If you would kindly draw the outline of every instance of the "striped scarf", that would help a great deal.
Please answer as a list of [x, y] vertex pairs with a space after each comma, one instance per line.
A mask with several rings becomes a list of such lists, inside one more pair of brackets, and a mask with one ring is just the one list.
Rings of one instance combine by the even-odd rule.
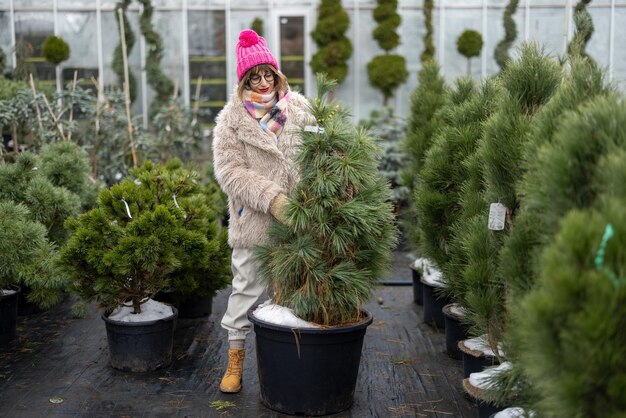
[[287, 120], [287, 106], [290, 98], [289, 91], [279, 93], [278, 98], [275, 92], [263, 95], [249, 90], [244, 90], [244, 96], [243, 98], [244, 104], [251, 116], [258, 120], [262, 129], [267, 132], [273, 132], [278, 138]]

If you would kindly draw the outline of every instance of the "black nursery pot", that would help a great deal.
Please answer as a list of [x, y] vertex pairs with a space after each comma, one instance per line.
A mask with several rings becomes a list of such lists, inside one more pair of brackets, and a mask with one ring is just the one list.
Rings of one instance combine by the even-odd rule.
[[122, 322], [109, 319], [104, 313], [101, 318], [105, 321], [106, 326], [111, 366], [116, 369], [134, 372], [152, 371], [170, 364], [172, 359], [173, 337], [178, 310], [172, 306], [173, 315], [163, 319], [145, 322]]
[[483, 371], [487, 367], [499, 364], [496, 356], [487, 356], [481, 353], [480, 354], [472, 351], [468, 349], [463, 345], [463, 341], [459, 341], [457, 345], [462, 354], [463, 370], [464, 378], [468, 378], [471, 373], [479, 372]]
[[155, 295], [154, 300], [168, 304], [177, 308], [178, 310], [178, 319], [188, 319], [205, 317], [210, 315], [212, 311], [212, 306], [213, 296], [183, 295], [170, 290], [160, 291]]
[[457, 304], [449, 304], [444, 306], [443, 311], [445, 318], [446, 349], [448, 356], [454, 359], [461, 360], [462, 358], [462, 353], [458, 346], [458, 342], [468, 338], [468, 327], [466, 324], [462, 323], [460, 318], [452, 313], [451, 308]]
[[426, 323], [434, 323], [439, 331], [443, 331], [445, 326], [445, 319], [443, 311], [443, 307], [451, 302], [450, 299], [444, 296], [440, 296], [435, 293], [435, 287], [423, 281], [421, 281], [423, 288], [423, 321]]
[[412, 272], [413, 288], [413, 299], [416, 304], [421, 305], [423, 304], [423, 286], [421, 280], [421, 276], [420, 272], [411, 265], [410, 267]]
[[355, 325], [327, 328], [295, 329], [262, 321], [254, 317], [253, 308], [248, 311], [248, 318], [254, 325], [261, 402], [268, 408], [285, 414], [315, 416], [331, 414], [347, 410], [352, 406], [360, 361], [363, 341], [367, 326], [371, 324], [373, 319], [370, 313], [364, 311], [365, 319]]
[[39, 306], [33, 303], [28, 301], [27, 297], [31, 291], [30, 287], [21, 284], [21, 291], [19, 296], [18, 309], [18, 316], [25, 316], [40, 313], [45, 311], [39, 307]]
[[477, 400], [476, 403], [478, 418], [491, 418], [497, 413], [503, 410], [505, 408], [499, 407], [492, 403], [483, 401], [481, 400]]
[[11, 288], [11, 290], [15, 290], [15, 292], [7, 295], [0, 293], [0, 347], [11, 341], [15, 337], [16, 333], [17, 316], [19, 295], [20, 291], [19, 288]]

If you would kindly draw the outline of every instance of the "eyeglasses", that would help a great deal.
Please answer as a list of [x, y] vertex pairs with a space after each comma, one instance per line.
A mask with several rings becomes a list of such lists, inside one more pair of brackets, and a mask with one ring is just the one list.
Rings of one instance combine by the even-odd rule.
[[[260, 83], [262, 78], [261, 75], [257, 74], [252, 74], [249, 79], [251, 84], [255, 85]], [[272, 82], [274, 79], [274, 73], [270, 72], [267, 72], [263, 74], [263, 78], [268, 82]]]

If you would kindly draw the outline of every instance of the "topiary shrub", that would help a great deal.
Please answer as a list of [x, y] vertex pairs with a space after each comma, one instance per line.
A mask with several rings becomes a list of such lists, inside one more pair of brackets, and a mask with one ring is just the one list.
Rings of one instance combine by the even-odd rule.
[[457, 40], [457, 49], [459, 53], [467, 58], [467, 75], [470, 76], [471, 74], [471, 58], [475, 57], [480, 55], [483, 45], [483, 41], [482, 37], [480, 33], [474, 30], [465, 30], [461, 34]]
[[497, 45], [494, 52], [494, 57], [501, 70], [505, 68], [509, 59], [509, 50], [513, 44], [517, 36], [517, 31], [515, 22], [513, 18], [519, 4], [519, 0], [510, 0], [505, 9], [503, 16], [503, 22], [505, 33], [504, 37]]
[[54, 65], [57, 65], [64, 61], [68, 59], [70, 55], [70, 48], [68, 44], [61, 38], [56, 36], [48, 36], [45, 40], [42, 46], [42, 54], [46, 61]]
[[257, 17], [255, 17], [250, 26], [250, 28], [256, 32], [259, 36], [264, 36], [264, 22], [261, 18]]
[[385, 51], [385, 55], [380, 55], [373, 58], [367, 65], [367, 69], [369, 81], [372, 86], [380, 90], [383, 94], [383, 106], [387, 106], [389, 99], [397, 87], [405, 82], [408, 75], [405, 58], [399, 55], [389, 54], [389, 51], [398, 46], [400, 42], [400, 38], [396, 31], [401, 22], [401, 18], [397, 11], [397, 0], [377, 0], [377, 5], [373, 12], [374, 20], [378, 23], [373, 32], [373, 36], [377, 41], [380, 47]]
[[420, 60], [423, 65], [434, 58], [435, 52], [435, 48], [433, 40], [433, 34], [432, 13], [434, 6], [434, 0], [424, 0], [423, 12], [426, 31], [423, 37], [424, 49], [420, 55]]
[[399, 55], [381, 55], [373, 58], [367, 65], [367, 71], [370, 83], [374, 87], [378, 88], [384, 95], [383, 105], [387, 106], [389, 99], [397, 88], [405, 82], [408, 76], [408, 71], [406, 67], [406, 62], [405, 58]]
[[335, 79], [340, 84], [346, 77], [348, 70], [347, 60], [349, 59], [353, 52], [352, 44], [349, 39], [345, 34], [350, 24], [348, 13], [343, 8], [340, 0], [322, 0], [318, 7], [318, 19], [315, 28], [311, 33], [311, 36], [317, 45], [319, 50], [313, 55], [311, 62], [311, 67], [314, 73], [326, 73], [331, 79]]
[[[122, 0], [115, 4], [114, 15], [115, 20], [117, 23], [119, 33], [119, 27], [118, 10], [122, 10], [127, 55], [130, 56], [133, 47], [135, 42], [135, 37], [126, 14], [126, 12], [132, 0]], [[124, 64], [121, 40], [120, 42], [116, 47], [113, 54], [113, 60], [111, 66], [117, 76], [119, 85], [123, 86], [125, 78], [124, 77]], [[128, 71], [129, 83], [128, 87], [130, 96], [131, 103], [134, 102], [137, 96], [137, 80], [129, 67]]]

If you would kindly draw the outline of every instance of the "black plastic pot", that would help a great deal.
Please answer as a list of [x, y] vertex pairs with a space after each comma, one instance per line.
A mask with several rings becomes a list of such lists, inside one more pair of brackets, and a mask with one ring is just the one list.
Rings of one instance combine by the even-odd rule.
[[412, 272], [413, 288], [413, 299], [416, 304], [421, 305], [423, 304], [423, 286], [421, 280], [421, 275], [419, 271], [414, 268], [411, 263], [410, 267]]
[[327, 328], [297, 329], [265, 322], [254, 317], [253, 308], [248, 311], [248, 318], [254, 325], [261, 402], [268, 408], [285, 414], [315, 416], [331, 414], [347, 410], [352, 406], [361, 355], [363, 341], [366, 329], [372, 322], [373, 318], [368, 312], [364, 312], [367, 318], [355, 325]]
[[145, 322], [122, 322], [109, 319], [104, 313], [102, 317], [106, 325], [110, 363], [113, 368], [126, 371], [137, 372], [151, 371], [169, 365], [172, 359], [173, 337], [178, 311], [173, 307], [173, 315], [163, 319]]
[[494, 356], [487, 356], [483, 354], [478, 354], [470, 351], [462, 345], [463, 341], [458, 341], [458, 347], [462, 354], [463, 368], [464, 378], [468, 378], [471, 373], [480, 372], [484, 370], [484, 368], [498, 364], [498, 359]]
[[481, 400], [477, 400], [476, 403], [478, 418], [491, 418], [497, 413], [501, 411], [506, 408], [499, 407], [492, 403], [483, 401]]
[[27, 300], [27, 297], [31, 290], [29, 286], [21, 285], [21, 291], [19, 296], [18, 307], [18, 316], [23, 316], [35, 314], [40, 313], [45, 311], [39, 307], [39, 306]]
[[430, 284], [425, 282], [422, 279], [423, 295], [423, 313], [424, 315], [423, 320], [425, 323], [434, 324], [439, 331], [444, 331], [445, 323], [445, 318], [443, 312], [443, 307], [451, 302], [449, 298], [444, 296], [440, 296], [435, 293], [436, 288]]
[[5, 295], [0, 292], [0, 346], [4, 345], [11, 341], [15, 337], [16, 333], [17, 315], [19, 294], [20, 292], [19, 288], [13, 287], [9, 290], [15, 290], [15, 293]]
[[178, 319], [184, 319], [199, 318], [209, 316], [212, 311], [212, 296], [202, 296], [192, 295], [184, 296], [172, 291], [162, 291], [157, 293], [153, 299], [162, 302], [166, 303], [177, 308], [178, 310]]
[[446, 350], [449, 357], [460, 360], [462, 359], [462, 353], [457, 345], [459, 341], [467, 339], [469, 330], [467, 325], [461, 322], [461, 318], [451, 312], [452, 306], [460, 306], [457, 304], [449, 304], [444, 306], [443, 311], [445, 319]]

